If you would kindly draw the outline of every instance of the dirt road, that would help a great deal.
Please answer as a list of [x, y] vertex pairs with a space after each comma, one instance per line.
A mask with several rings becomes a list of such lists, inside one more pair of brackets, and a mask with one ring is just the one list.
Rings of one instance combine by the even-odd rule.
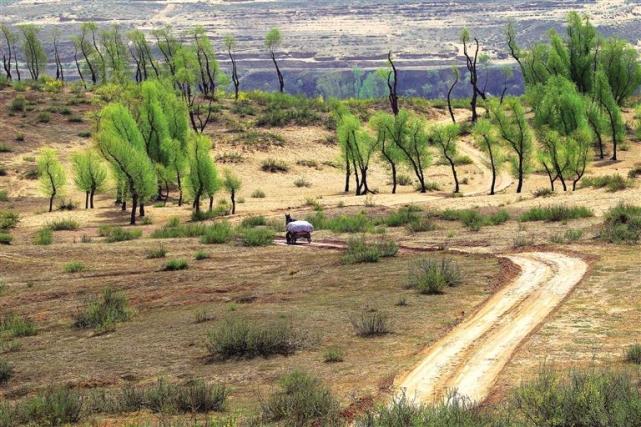
[[471, 317], [459, 325], [445, 337], [428, 348], [421, 363], [398, 383], [398, 391], [419, 402], [439, 402], [454, 390], [460, 395], [478, 402], [486, 398], [499, 373], [507, 363], [518, 346], [561, 302], [581, 279], [587, 270], [587, 264], [581, 259], [557, 253], [543, 253], [536, 252], [506, 256], [520, 267], [522, 271], [517, 278], [494, 295]]

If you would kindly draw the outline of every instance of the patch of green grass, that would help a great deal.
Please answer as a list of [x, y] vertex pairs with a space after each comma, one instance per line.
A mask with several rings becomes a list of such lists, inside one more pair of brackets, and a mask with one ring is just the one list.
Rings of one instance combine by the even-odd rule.
[[263, 172], [278, 173], [287, 173], [289, 170], [289, 166], [283, 161], [270, 158], [265, 160], [261, 164], [261, 169]]
[[339, 347], [333, 346], [326, 349], [323, 354], [323, 361], [326, 363], [338, 363], [344, 361], [344, 351]]
[[247, 228], [241, 230], [239, 234], [241, 242], [243, 246], [253, 247], [264, 246], [268, 246], [273, 244], [274, 235], [274, 231], [268, 228]]
[[498, 212], [488, 215], [481, 214], [478, 210], [472, 209], [464, 209], [460, 210], [448, 209], [437, 215], [442, 219], [450, 221], [461, 221], [465, 227], [472, 231], [479, 231], [482, 226], [498, 225], [502, 224], [510, 219], [509, 213], [505, 210], [499, 210]]
[[14, 151], [9, 146], [4, 143], [0, 143], [0, 153], [8, 153]]
[[322, 211], [318, 211], [311, 215], [307, 216], [305, 219], [313, 225], [316, 230], [327, 229], [337, 233], [362, 233], [372, 231], [375, 225], [371, 219], [363, 213], [352, 215], [341, 215], [334, 217], [327, 217]]
[[45, 227], [38, 230], [35, 235], [33, 241], [34, 245], [49, 245], [53, 243], [53, 231], [49, 227]]
[[0, 318], [0, 332], [7, 332], [14, 337], [22, 337], [33, 336], [37, 334], [37, 328], [35, 324], [32, 320], [9, 313]]
[[592, 187], [597, 189], [606, 188], [610, 192], [615, 192], [619, 191], [624, 190], [633, 186], [633, 182], [631, 180], [627, 180], [620, 175], [616, 174], [612, 175], [608, 175], [595, 177], [585, 177], [581, 182], [581, 188]]
[[295, 187], [300, 188], [308, 188], [312, 186], [311, 182], [307, 181], [304, 177], [298, 177], [294, 182]]
[[9, 233], [0, 231], [0, 245], [9, 245], [12, 243], [13, 239], [13, 238]]
[[0, 230], [6, 230], [10, 229], [15, 228], [19, 221], [19, 214], [12, 211], [2, 210], [0, 213]]
[[364, 237], [358, 237], [356, 238], [350, 238], [347, 243], [347, 248], [345, 254], [341, 257], [341, 262], [345, 264], [371, 263], [378, 262], [379, 258], [392, 257], [397, 254], [399, 247], [395, 242], [389, 239], [380, 239], [369, 243]]
[[228, 222], [224, 221], [225, 222], [218, 222], [208, 227], [207, 228], [204, 233], [201, 237], [201, 243], [208, 244], [221, 244], [229, 242], [234, 236], [234, 230]]
[[79, 228], [79, 224], [77, 221], [70, 219], [58, 219], [51, 222], [47, 223], [46, 227], [54, 231], [72, 230], [76, 230]]
[[570, 207], [562, 205], [554, 205], [552, 206], [531, 208], [520, 216], [519, 220], [523, 222], [536, 221], [557, 222], [591, 217], [594, 215], [592, 210], [586, 207]]
[[599, 236], [601, 239], [611, 243], [620, 244], [636, 244], [641, 239], [641, 207], [623, 204], [619, 205], [609, 210], [605, 215], [605, 219], [600, 231]]
[[210, 254], [208, 252], [201, 250], [200, 250], [195, 253], [194, 258], [196, 260], [203, 260], [208, 259], [210, 258]]
[[290, 355], [300, 348], [302, 343], [290, 323], [282, 319], [274, 322], [251, 322], [247, 320], [235, 317], [231, 317], [224, 320], [216, 327], [209, 332], [205, 343], [210, 355], [216, 359], [225, 360], [235, 358], [245, 358], [266, 357], [277, 355]]
[[152, 232], [151, 238], [157, 239], [178, 238], [190, 238], [203, 236], [207, 231], [209, 227], [204, 224], [193, 223], [183, 224], [179, 224], [169, 223], [162, 228]]
[[184, 270], [188, 268], [188, 262], [184, 259], [172, 259], [167, 262], [164, 267], [165, 272], [166, 271], [175, 271]]
[[63, 270], [66, 273], [76, 273], [84, 271], [86, 268], [84, 264], [84, 263], [77, 261], [71, 261], [73, 262], [69, 262], [64, 265]]
[[140, 238], [142, 235], [142, 230], [138, 229], [127, 229], [122, 227], [106, 226], [101, 226], [99, 229], [99, 235], [105, 238], [106, 243], [111, 243], [134, 240]]
[[265, 192], [259, 189], [257, 189], [252, 192], [250, 197], [252, 198], [261, 199], [266, 197], [266, 196]]
[[8, 194], [6, 190], [0, 190], [0, 202], [7, 202], [9, 199]]
[[165, 258], [167, 251], [165, 248], [161, 243], [157, 248], [151, 249], [146, 252], [146, 258], [151, 259]]
[[100, 332], [105, 332], [114, 329], [117, 323], [124, 322], [130, 319], [133, 313], [129, 308], [128, 301], [124, 294], [111, 288], [107, 288], [103, 292], [100, 298], [95, 298], [88, 303], [85, 308], [74, 316], [74, 327], [84, 329], [93, 328]]
[[355, 314], [350, 317], [350, 321], [356, 335], [360, 337], [372, 337], [384, 335], [390, 333], [391, 331], [389, 319], [387, 315], [377, 310], [365, 309], [356, 314]]
[[11, 365], [7, 362], [3, 360], [0, 360], [0, 385], [5, 384], [10, 380], [13, 375], [14, 371], [14, 369], [12, 365]]
[[329, 388], [318, 379], [306, 373], [299, 371], [294, 371], [279, 379], [279, 385], [280, 389], [274, 392], [261, 406], [261, 415], [262, 421], [270, 424], [275, 423], [279, 425], [296, 426], [336, 426], [341, 425], [340, 408], [339, 402], [332, 394]]
[[415, 289], [424, 294], [441, 294], [446, 287], [451, 287], [456, 286], [462, 282], [462, 274], [458, 266], [454, 261], [447, 259], [436, 260], [429, 258], [425, 258], [417, 261], [411, 266], [408, 279], [407, 287]]
[[265, 217], [263, 216], [251, 216], [244, 218], [241, 222], [241, 227], [246, 228], [251, 228], [259, 226], [265, 226], [267, 225], [267, 221]]
[[641, 365], [641, 344], [635, 344], [627, 348], [625, 355], [625, 360], [630, 363]]

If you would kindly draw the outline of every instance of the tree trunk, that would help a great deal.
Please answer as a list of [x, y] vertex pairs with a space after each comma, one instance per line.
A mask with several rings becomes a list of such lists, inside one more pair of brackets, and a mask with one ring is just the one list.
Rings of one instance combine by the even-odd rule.
[[344, 192], [348, 193], [350, 190], [350, 185], [351, 171], [349, 161], [350, 160], [346, 160], [346, 168], [345, 183]]
[[457, 174], [455, 166], [454, 160], [446, 156], [447, 159], [450, 164], [453, 175], [453, 176], [455, 183], [455, 188], [454, 193], [456, 194], [460, 192], [460, 188]]
[[144, 202], [141, 202], [140, 204], [139, 211], [139, 215], [140, 217], [144, 217], [145, 215], [145, 209]]
[[89, 202], [90, 192], [88, 191], [86, 191], [85, 204], [85, 209], [88, 209], [89, 207]]
[[284, 93], [284, 79], [279, 67], [273, 51], [271, 52], [272, 60], [273, 62], [276, 70], [279, 83], [279, 89], [280, 93]]
[[183, 200], [183, 193], [180, 175], [181, 174], [177, 173], [177, 184], [179, 192], [179, 196], [178, 205], [179, 207], [182, 206]]
[[137, 194], [133, 194], [132, 197], [132, 206], [130, 220], [130, 224], [135, 226], [136, 222], [136, 215], [138, 198]]
[[392, 173], [392, 194], [396, 194], [397, 186], [397, 172], [396, 167], [394, 162], [390, 162]]
[[235, 191], [233, 190], [232, 189], [231, 194], [232, 212], [230, 213], [235, 214], [236, 212], [236, 208]]
[[524, 173], [523, 156], [519, 154], [519, 161], [518, 159], [519, 164], [518, 169], [518, 183], [516, 193], [521, 193], [523, 185]]
[[197, 214], [198, 213], [200, 212], [200, 194], [197, 194], [194, 199], [193, 206]]
[[94, 201], [95, 189], [92, 189], [90, 195], [90, 208], [93, 209], [94, 209]]
[[53, 208], [53, 203], [55, 196], [55, 192], [50, 196], [49, 203], [49, 212], [52, 212]]
[[213, 204], [214, 198], [215, 197], [211, 196], [209, 198], [209, 212], [212, 212], [213, 208]]

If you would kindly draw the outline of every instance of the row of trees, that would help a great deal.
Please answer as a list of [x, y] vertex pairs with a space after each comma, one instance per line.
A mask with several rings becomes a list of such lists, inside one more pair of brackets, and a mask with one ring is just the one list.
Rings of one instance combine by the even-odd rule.
[[[233, 213], [235, 213], [236, 195], [242, 182], [229, 170], [221, 178], [210, 155], [212, 144], [208, 137], [190, 129], [187, 107], [173, 89], [171, 83], [157, 80], [149, 80], [122, 92], [119, 99], [104, 106], [98, 116], [96, 142], [96, 149], [90, 149], [73, 154], [72, 161], [76, 187], [86, 194], [85, 208], [94, 208], [94, 195], [103, 189], [108, 175], [104, 163], [105, 159], [110, 167], [117, 191], [117, 201], [124, 211], [130, 201], [131, 212], [130, 223], [135, 224], [137, 215], [144, 216], [146, 202], [168, 200], [171, 187], [178, 191], [177, 202], [180, 207], [183, 203], [184, 189], [188, 190], [193, 202], [194, 212], [200, 212], [203, 197], [209, 197], [209, 209], [212, 210], [214, 194], [223, 186], [230, 193]], [[61, 191], [66, 181], [64, 170], [53, 150], [44, 149], [38, 159], [38, 166], [43, 192], [50, 197], [49, 210], [53, 208], [53, 200]]]

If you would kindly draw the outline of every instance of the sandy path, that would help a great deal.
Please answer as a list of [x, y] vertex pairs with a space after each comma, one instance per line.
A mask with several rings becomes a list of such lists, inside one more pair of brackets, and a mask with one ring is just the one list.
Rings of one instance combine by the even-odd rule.
[[488, 394], [495, 380], [518, 346], [562, 301], [581, 279], [587, 270], [587, 264], [580, 259], [557, 253], [541, 253], [537, 252], [506, 256], [513, 262], [521, 267], [521, 273], [512, 283], [504, 287], [487, 301], [473, 316], [457, 326], [453, 331], [426, 350], [425, 359], [399, 383], [398, 389], [409, 398], [421, 402], [440, 402], [451, 390], [474, 401], [482, 401]]

